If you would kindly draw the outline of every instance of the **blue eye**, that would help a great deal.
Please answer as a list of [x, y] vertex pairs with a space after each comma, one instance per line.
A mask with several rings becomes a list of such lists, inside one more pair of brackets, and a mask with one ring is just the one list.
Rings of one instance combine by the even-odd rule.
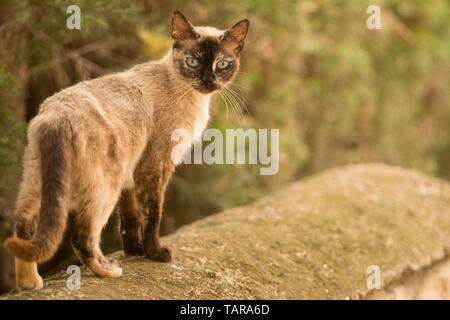
[[228, 67], [229, 63], [228, 61], [224, 60], [220, 61], [217, 64], [218, 69], [224, 69]]
[[194, 67], [198, 66], [199, 63], [197, 59], [190, 57], [188, 57], [186, 61], [187, 65], [191, 67]]

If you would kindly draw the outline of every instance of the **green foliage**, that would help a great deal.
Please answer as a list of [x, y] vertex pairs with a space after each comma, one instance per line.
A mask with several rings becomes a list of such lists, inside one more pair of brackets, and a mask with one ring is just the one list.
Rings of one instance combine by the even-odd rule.
[[18, 155], [23, 145], [25, 134], [25, 124], [16, 121], [9, 110], [5, 109], [0, 110], [0, 170], [2, 171], [2, 175], [0, 175], [0, 189], [12, 189], [16, 182], [12, 174], [20, 172], [20, 167], [18, 161]]
[[[16, 120], [9, 109], [7, 108], [14, 96], [15, 86], [12, 76], [4, 70], [3, 66], [0, 65], [0, 97], [1, 101], [0, 108], [0, 184], [0, 190], [6, 190], [4, 189], [14, 190], [15, 182], [17, 173], [20, 172], [20, 167], [18, 161], [18, 157], [24, 141], [26, 127], [24, 123]], [[3, 201], [0, 197], [0, 207]]]
[[[179, 0], [130, 1], [108, 0], [94, 1], [82, 0], [77, 2], [81, 9], [82, 30], [69, 30], [65, 27], [66, 9], [70, 1], [24, 1], [9, 0], [2, 3], [2, 12], [8, 15], [8, 27], [15, 36], [11, 44], [13, 54], [3, 57], [6, 66], [26, 66], [30, 69], [44, 67], [39, 75], [32, 78], [36, 82], [33, 92], [41, 92], [36, 103], [60, 88], [99, 74], [91, 72], [87, 76], [72, 66], [58, 63], [66, 54], [57, 44], [70, 51], [98, 41], [107, 43], [101, 50], [84, 56], [108, 72], [122, 69], [137, 62], [161, 57], [170, 45], [170, 14], [178, 8], [196, 25], [210, 25], [225, 28], [246, 17], [250, 19], [250, 30], [242, 58], [242, 69], [227, 99], [214, 99], [212, 127], [219, 128], [280, 128], [280, 172], [274, 176], [261, 176], [257, 165], [184, 165], [178, 168], [169, 190], [166, 203], [166, 215], [174, 217], [176, 226], [222, 209], [246, 203], [298, 178], [333, 166], [362, 161], [380, 161], [418, 169], [450, 180], [450, 100], [448, 91], [450, 18], [449, 1], [389, 0], [381, 3], [382, 30], [366, 29], [367, 8], [374, 1], [289, 0], [279, 1], [233, 0], [225, 1], [195, 0], [187, 2]], [[230, 102], [242, 106], [243, 117], [235, 115]], [[10, 118], [2, 116], [2, 127], [15, 128], [9, 124]], [[17, 145], [9, 137], [5, 145]], [[59, 81], [65, 73], [69, 81]], [[44, 32], [50, 39], [41, 37]]]
[[[388, 1], [381, 5], [382, 30], [370, 30], [366, 28], [366, 8], [373, 3], [369, 1], [282, 1], [229, 1], [194, 1], [195, 5], [180, 8], [197, 24], [206, 24], [226, 28], [245, 16], [251, 20], [250, 31], [243, 54], [242, 74], [235, 81], [244, 93], [248, 109], [243, 120], [233, 116], [228, 103], [217, 98], [212, 126], [218, 128], [254, 127], [255, 128], [280, 128], [280, 172], [275, 176], [261, 177], [256, 166], [211, 166], [185, 165], [180, 168], [172, 183], [172, 193], [167, 202], [168, 211], [177, 213], [180, 223], [195, 219], [208, 212], [246, 203], [292, 180], [333, 166], [362, 161], [381, 161], [417, 169], [450, 179], [450, 101], [448, 91], [449, 59], [449, 6], [447, 1], [424, 2], [420, 1]], [[176, 5], [168, 5], [165, 14], [169, 15]]]
[[138, 30], [138, 33], [143, 42], [143, 52], [150, 57], [154, 57], [156, 59], [163, 57], [167, 52], [170, 48], [172, 44], [172, 40], [170, 36], [167, 32], [167, 30], [163, 30], [160, 27], [159, 30], [146, 30], [144, 29]]

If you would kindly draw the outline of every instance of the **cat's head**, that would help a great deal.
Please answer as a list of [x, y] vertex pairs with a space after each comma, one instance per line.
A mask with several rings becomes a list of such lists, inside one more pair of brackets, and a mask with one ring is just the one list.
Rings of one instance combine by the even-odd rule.
[[211, 93], [224, 87], [232, 81], [239, 68], [240, 53], [243, 47], [249, 24], [247, 19], [241, 21], [237, 23], [232, 27], [226, 30], [220, 30], [210, 27], [195, 27], [178, 11], [174, 11], [172, 19], [172, 37], [174, 41], [172, 49], [172, 57], [175, 70], [182, 79], [191, 83], [193, 88], [204, 94]]

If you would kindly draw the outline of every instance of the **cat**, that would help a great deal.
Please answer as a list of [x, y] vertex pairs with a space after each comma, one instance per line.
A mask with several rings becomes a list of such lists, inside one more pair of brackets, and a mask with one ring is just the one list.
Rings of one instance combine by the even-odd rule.
[[[120, 223], [124, 252], [130, 255], [144, 255], [150, 259], [165, 262], [171, 261], [171, 251], [159, 243], [159, 232], [165, 190], [176, 165], [184, 154], [173, 156], [171, 152], [175, 144], [182, 143], [186, 152], [197, 137], [180, 141], [171, 141], [172, 132], [180, 127], [194, 132], [194, 125], [204, 131], [208, 121], [211, 96], [234, 80], [240, 65], [240, 54], [243, 48], [250, 21], [244, 19], [225, 31], [210, 27], [195, 27], [177, 10], [172, 15], [172, 30], [173, 46], [161, 60], [140, 64], [126, 71], [79, 83], [63, 90], [46, 99], [42, 104], [38, 114], [30, 123], [27, 136], [28, 141], [23, 158], [24, 171], [16, 205], [14, 235], [6, 241], [5, 247], [15, 257], [17, 285], [19, 289], [38, 289], [43, 287], [43, 281], [37, 270], [38, 264], [48, 260], [56, 252], [65, 232], [69, 211], [73, 212], [74, 234], [72, 238], [72, 246], [80, 261], [100, 277], [119, 277], [123, 273], [120, 264], [102, 254], [99, 244], [102, 230], [117, 204], [120, 211]], [[143, 216], [137, 208], [142, 206]]]

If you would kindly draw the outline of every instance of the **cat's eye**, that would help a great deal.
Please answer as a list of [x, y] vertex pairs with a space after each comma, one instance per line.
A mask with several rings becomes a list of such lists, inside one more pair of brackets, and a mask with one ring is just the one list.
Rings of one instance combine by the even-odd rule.
[[217, 64], [218, 69], [224, 69], [228, 67], [229, 63], [228, 61], [224, 60], [220, 61]]
[[188, 57], [186, 61], [187, 65], [191, 67], [195, 67], [198, 66], [199, 62], [197, 59], [190, 57]]

